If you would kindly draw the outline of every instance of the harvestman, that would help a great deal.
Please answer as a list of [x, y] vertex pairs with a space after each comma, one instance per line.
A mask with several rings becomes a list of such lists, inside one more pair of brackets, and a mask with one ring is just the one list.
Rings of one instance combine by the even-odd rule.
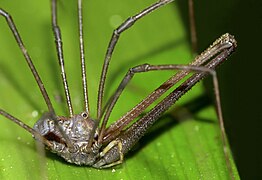
[[[116, 45], [121, 34], [128, 29], [133, 26], [135, 22], [157, 9], [174, 0], [161, 0], [143, 10], [137, 14], [130, 17], [117, 28], [113, 32], [105, 57], [99, 85], [97, 105], [97, 116], [95, 120], [89, 116], [89, 108], [85, 64], [83, 34], [82, 11], [82, 1], [78, 0], [78, 13], [79, 37], [84, 101], [85, 108], [83, 112], [79, 114], [74, 114], [65, 71], [60, 29], [57, 22], [57, 4], [56, 0], [52, 0], [52, 24], [63, 83], [65, 91], [65, 95], [70, 117], [57, 116], [41, 79], [26, 49], [11, 17], [6, 11], [0, 8], [0, 13], [6, 20], [9, 26], [39, 87], [48, 108], [48, 112], [41, 117], [32, 128], [0, 108], [0, 114], [13, 121], [33, 135], [36, 139], [43, 143], [48, 149], [62, 157], [68, 162], [80, 165], [88, 165], [97, 168], [104, 168], [113, 166], [122, 162], [124, 156], [137, 142], [147, 131], [158, 118], [185, 93], [195, 85], [199, 81], [209, 74], [212, 74], [215, 92], [217, 112], [221, 130], [224, 152], [229, 170], [232, 171], [226, 147], [226, 140], [220, 102], [217, 77], [216, 78], [215, 68], [225, 61], [236, 48], [236, 42], [233, 36], [225, 34], [218, 39], [205, 51], [198, 56], [188, 65], [157, 65], [143, 64], [129, 69], [116, 91], [105, 107], [102, 107], [105, 82], [110, 60]], [[136, 73], [141, 73], [160, 70], [181, 70], [174, 75], [113, 124], [106, 128], [106, 126], [112, 110], [122, 92], [128, 83]], [[190, 73], [193, 74], [187, 79], [147, 113], [131, 125], [132, 120], [140, 116], [143, 111], [164, 93], [178, 82]]]

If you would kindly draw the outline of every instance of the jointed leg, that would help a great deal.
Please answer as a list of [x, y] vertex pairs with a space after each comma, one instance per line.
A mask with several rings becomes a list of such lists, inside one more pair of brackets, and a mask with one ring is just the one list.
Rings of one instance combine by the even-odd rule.
[[83, 18], [82, 13], [83, 15], [82, 4], [82, 0], [78, 0], [78, 17], [79, 39], [80, 53], [81, 65], [82, 83], [83, 87], [84, 103], [84, 108], [87, 114], [88, 117], [89, 115], [89, 107], [88, 96], [88, 92], [86, 76], [86, 72], [85, 57], [84, 48], [85, 50], [84, 44], [84, 40], [83, 35], [84, 37], [83, 26]]
[[[127, 120], [123, 119], [118, 120], [116, 123], [119, 126], [115, 130], [115, 126], [111, 127], [110, 126], [105, 133], [102, 129], [105, 129], [106, 125], [113, 108], [124, 89], [136, 73], [143, 73], [151, 71], [173, 70], [185, 70], [189, 72], [206, 72], [213, 75], [215, 72], [211, 69], [205, 68], [204, 66], [176, 65], [171, 64], [165, 65], [156, 65], [144, 64], [129, 69], [129, 70], [121, 82], [111, 100], [105, 112], [105, 114], [101, 128], [101, 130], [99, 136], [98, 143], [102, 143], [104, 141], [109, 141], [115, 138], [132, 120], [132, 119]], [[114, 131], [110, 129], [113, 127]], [[182, 80], [181, 78], [179, 81]], [[218, 86], [217, 84], [215, 87]], [[173, 86], [175, 85], [174, 83]]]
[[43, 96], [47, 106], [50, 113], [55, 114], [55, 112], [49, 97], [47, 93], [43, 83], [33, 63], [29, 54], [28, 54], [27, 50], [24, 45], [20, 35], [12, 19], [12, 18], [7, 12], [0, 8], [0, 15], [4, 17], [5, 18], [12, 33], [15, 38], [17, 43], [19, 46], [20, 50], [21, 50], [30, 70], [32, 73]]
[[32, 128], [27, 125], [20, 120], [11, 115], [5, 111], [1, 109], [0, 110], [0, 114], [4, 116], [8, 119], [14, 122], [21, 127], [27, 131], [31, 134], [38, 140], [44, 144], [51, 149], [52, 145], [50, 142], [39, 133]]
[[65, 92], [66, 100], [70, 117], [72, 117], [74, 113], [73, 112], [73, 108], [72, 106], [70, 94], [67, 80], [66, 75], [64, 64], [63, 50], [62, 45], [62, 39], [60, 29], [57, 22], [57, 0], [52, 0], [52, 24], [55, 41], [57, 51], [58, 61], [59, 59], [59, 64], [61, 68], [61, 74], [63, 82]]
[[[48, 107], [49, 111], [52, 116], [55, 116], [55, 113], [52, 104], [41, 79], [32, 61], [30, 56], [27, 51], [20, 36], [18, 31], [12, 19], [12, 18], [7, 12], [0, 8], [0, 15], [4, 17], [5, 17], [6, 20], [10, 29], [16, 40], [18, 45], [22, 52], [28, 65], [36, 81], [41, 92]], [[51, 148], [52, 144], [45, 138], [40, 134], [37, 132], [32, 128], [25, 124], [20, 120], [11, 115], [5, 111], [1, 109], [0, 110], [0, 114], [19, 125], [21, 127], [26, 130], [36, 138], [48, 147]]]
[[[61, 69], [61, 74], [64, 86], [65, 94], [67, 102], [69, 112], [71, 118], [73, 115], [73, 109], [67, 81], [65, 69], [64, 65], [64, 61], [62, 43], [62, 39], [60, 29], [58, 25], [57, 18], [57, 0], [52, 0], [51, 5], [52, 16], [52, 20], [53, 34], [54, 32], [56, 46], [58, 58]], [[55, 124], [59, 129], [60, 133], [62, 134], [63, 138], [65, 138], [67, 146], [73, 149], [74, 147], [71, 139], [69, 139], [68, 135], [64, 132], [61, 126], [59, 125], [56, 117], [52, 118], [53, 119]]]
[[[232, 168], [229, 159], [229, 155], [226, 149], [226, 139], [225, 132], [223, 124], [223, 117], [222, 117], [220, 100], [218, 83], [215, 71], [215, 68], [228, 58], [228, 56], [233, 52], [236, 47], [236, 43], [233, 37], [231, 35], [230, 40], [230, 47], [222, 51], [215, 57], [203, 67], [196, 67], [200, 69], [192, 69], [200, 72], [194, 74], [186, 80], [177, 88], [173, 91], [153, 108], [145, 115], [120, 134], [117, 138], [122, 142], [126, 142], [122, 144], [122, 150], [123, 154], [127, 153], [148, 130], [153, 124], [153, 123], [157, 121], [163, 112], [164, 112], [169, 108], [184, 94], [188, 91], [198, 82], [209, 74], [213, 75], [213, 82], [215, 90], [216, 102], [216, 106], [218, 114], [219, 123], [221, 128], [222, 138], [224, 150], [224, 154], [227, 162], [227, 166], [231, 176], [233, 179]], [[115, 162], [116, 159], [118, 159], [119, 155], [116, 151], [116, 148], [111, 148], [97, 164], [101, 166]], [[190, 68], [187, 69], [190, 70]]]
[[[154, 91], [128, 112], [123, 116], [116, 122], [110, 126], [110, 128], [106, 130], [104, 136], [107, 136], [107, 134], [111, 134], [119, 131], [118, 129], [123, 126], [123, 121], [127, 124], [137, 117], [151, 104], [175, 84], [180, 80], [184, 78], [187, 74], [188, 76], [189, 71], [180, 71], [173, 76], [161, 85]], [[232, 38], [229, 34], [225, 34], [218, 39], [208, 48], [200, 55], [196, 57], [194, 61], [189, 65], [194, 66], [203, 66], [208, 62], [215, 56], [222, 51], [227, 49], [231, 47], [232, 45]], [[107, 137], [103, 137], [103, 139], [107, 139]], [[100, 139], [102, 138], [101, 136]]]
[[100, 80], [99, 88], [98, 93], [97, 112], [97, 119], [101, 120], [100, 119], [102, 115], [102, 98], [104, 93], [104, 89], [106, 77], [107, 72], [111, 58], [112, 55], [115, 47], [117, 43], [119, 38], [123, 32], [132, 27], [136, 21], [144, 17], [148, 14], [161, 7], [175, 0], [159, 0], [159, 1], [153, 4], [135, 15], [130, 17], [116, 29], [113, 32], [111, 39], [109, 43], [105, 57], [101, 75]]

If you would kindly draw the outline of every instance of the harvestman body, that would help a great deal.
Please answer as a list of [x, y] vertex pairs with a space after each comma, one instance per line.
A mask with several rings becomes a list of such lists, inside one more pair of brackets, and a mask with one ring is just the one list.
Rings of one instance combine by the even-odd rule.
[[[55, 38], [58, 58], [61, 66], [61, 71], [70, 117], [64, 117], [56, 115], [47, 93], [41, 79], [30, 58], [11, 17], [6, 11], [0, 8], [0, 13], [6, 20], [27, 62], [29, 67], [35, 78], [41, 92], [48, 107], [48, 113], [45, 113], [36, 123], [33, 128], [28, 126], [2, 109], [0, 109], [0, 114], [6, 117], [31, 133], [35, 138], [43, 143], [48, 149], [62, 157], [68, 162], [80, 165], [88, 165], [97, 168], [106, 168], [121, 163], [124, 155], [132, 148], [158, 118], [185, 93], [208, 74], [212, 74], [215, 90], [216, 104], [218, 116], [220, 124], [223, 143], [225, 147], [225, 134], [220, 103], [217, 78], [216, 77], [215, 68], [225, 61], [236, 48], [236, 42], [233, 36], [226, 34], [217, 39], [209, 48], [200, 55], [190, 64], [185, 66], [181, 65], [156, 65], [144, 64], [129, 69], [115, 93], [105, 107], [102, 107], [102, 102], [107, 71], [113, 52], [121, 33], [133, 26], [136, 21], [142, 18], [151, 12], [173, 1], [174, 0], [161, 0], [143, 10], [139, 13], [129, 18], [116, 29], [113, 32], [106, 54], [102, 71], [98, 93], [97, 115], [96, 119], [92, 119], [89, 115], [89, 109], [87, 91], [86, 74], [84, 58], [84, 49], [82, 19], [82, 1], [78, 0], [79, 34], [80, 53], [81, 57], [82, 73], [85, 108], [84, 112], [74, 115], [64, 67], [64, 63], [60, 30], [57, 21], [57, 17], [56, 0], [52, 0], [52, 25]], [[113, 124], [106, 128], [110, 114], [120, 95], [128, 83], [136, 73], [141, 73], [158, 70], [180, 70], [136, 106]], [[140, 115], [151, 104], [175, 84], [189, 74], [190, 71], [194, 73], [146, 114], [130, 126], [131, 121]], [[231, 172], [231, 166], [228, 159], [228, 153], [224, 149], [228, 167]]]

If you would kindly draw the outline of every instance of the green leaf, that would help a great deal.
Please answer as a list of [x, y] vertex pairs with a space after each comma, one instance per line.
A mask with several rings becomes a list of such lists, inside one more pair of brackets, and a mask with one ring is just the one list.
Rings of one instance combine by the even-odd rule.
[[[229, 178], [224, 156], [217, 119], [213, 105], [194, 106], [193, 110], [189, 109], [189, 105], [195, 105], [204, 95], [204, 89], [200, 83], [179, 101], [177, 106], [161, 119], [129, 154], [122, 165], [108, 169], [98, 170], [90, 167], [78, 166], [67, 163], [59, 157], [48, 152], [45, 158], [41, 158], [34, 139], [27, 132], [5, 118], [0, 116], [0, 179], [37, 179], [47, 177], [51, 179], [178, 179], [224, 179]], [[110, 67], [106, 87], [105, 100], [109, 98], [129, 68], [139, 64], [147, 63], [154, 64], [187, 64], [191, 59], [190, 46], [187, 31], [181, 18], [179, 9], [175, 3], [171, 3], [141, 20], [133, 27], [122, 35], [114, 53]], [[12, 2], [3, 0], [0, 6], [11, 14], [26, 46], [44, 83], [58, 115], [68, 115], [63, 97], [63, 91], [51, 28], [50, 6], [49, 1], [33, 2], [28, 0]], [[35, 82], [15, 41], [3, 17], [1, 17], [0, 24], [0, 107], [32, 127], [37, 120], [47, 108]], [[104, 56], [113, 29], [128, 17], [140, 11], [154, 1], [128, 1], [113, 0], [109, 1], [89, 1], [84, 3], [84, 19], [86, 54], [90, 104], [92, 117], [96, 116], [96, 102], [99, 79]], [[64, 49], [66, 69], [75, 113], [81, 112], [83, 108], [79, 58], [79, 51], [77, 29], [77, 3], [72, 1], [66, 3], [59, 0], [58, 21], [61, 26]], [[174, 72], [154, 72], [137, 75], [124, 92], [116, 106], [110, 119], [111, 124], [133, 107], [170, 76]], [[230, 157], [236, 180], [239, 176], [232, 158]], [[173, 112], [181, 112], [173, 117]], [[215, 40], [211, 38], [210, 43]]]

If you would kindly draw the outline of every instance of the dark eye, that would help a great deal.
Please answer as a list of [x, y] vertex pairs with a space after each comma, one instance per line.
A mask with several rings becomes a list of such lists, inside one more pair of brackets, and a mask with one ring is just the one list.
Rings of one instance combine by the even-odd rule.
[[82, 117], [86, 118], [87, 117], [87, 113], [83, 112], [85, 113], [82, 113]]

